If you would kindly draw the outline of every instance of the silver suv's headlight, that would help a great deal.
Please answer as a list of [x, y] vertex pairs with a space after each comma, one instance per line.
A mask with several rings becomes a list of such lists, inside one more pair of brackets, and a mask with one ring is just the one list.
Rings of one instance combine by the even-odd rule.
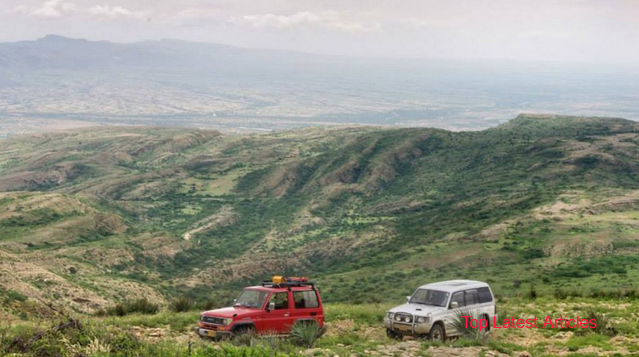
[[416, 323], [427, 323], [429, 321], [429, 317], [428, 316], [424, 317], [422, 316], [418, 316], [420, 317], [416, 317]]
[[387, 311], [386, 317], [391, 320], [393, 320], [395, 314], [394, 313], [389, 311], [388, 313]]

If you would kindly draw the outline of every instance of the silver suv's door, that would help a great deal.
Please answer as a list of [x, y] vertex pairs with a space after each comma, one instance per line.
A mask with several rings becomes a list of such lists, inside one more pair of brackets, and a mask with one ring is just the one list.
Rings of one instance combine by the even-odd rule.
[[[461, 314], [478, 318], [485, 314], [484, 309], [487, 304], [481, 304], [478, 289], [469, 289], [467, 290], [461, 291], [454, 293], [451, 299], [448, 312], [445, 323], [447, 335], [452, 336], [460, 333], [455, 327], [455, 322]], [[453, 302], [457, 302], [457, 307], [452, 309]]]
[[[464, 291], [453, 293], [448, 307], [448, 311], [445, 315], [444, 321], [446, 332], [449, 336], [458, 334], [457, 330], [455, 329], [454, 322], [457, 318], [458, 314], [462, 312], [465, 308]], [[455, 302], [457, 304], [457, 308], [452, 308]]]

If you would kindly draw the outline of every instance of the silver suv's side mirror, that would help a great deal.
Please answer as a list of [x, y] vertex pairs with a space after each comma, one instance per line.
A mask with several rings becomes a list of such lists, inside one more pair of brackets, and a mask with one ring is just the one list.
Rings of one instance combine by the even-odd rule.
[[267, 310], [270, 311], [274, 310], [275, 308], [275, 304], [274, 302], [270, 302], [268, 305], [268, 306]]
[[454, 301], [452, 303], [451, 301], [450, 307], [451, 309], [455, 309], [458, 308], [458, 302]]
[[406, 296], [407, 303], [408, 302], [409, 302], [411, 298], [411, 296]]

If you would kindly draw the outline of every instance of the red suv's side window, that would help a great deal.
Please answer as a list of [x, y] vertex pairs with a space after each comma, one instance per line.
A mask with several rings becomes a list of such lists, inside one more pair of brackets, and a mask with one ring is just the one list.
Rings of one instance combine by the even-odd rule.
[[295, 309], [306, 308], [318, 308], [319, 306], [317, 295], [315, 291], [293, 291], [293, 296], [295, 303]]
[[275, 310], [287, 309], [289, 308], [288, 301], [288, 293], [286, 292], [281, 292], [283, 293], [278, 293], [272, 294], [271, 298], [269, 302], [270, 303], [274, 303], [275, 305]]

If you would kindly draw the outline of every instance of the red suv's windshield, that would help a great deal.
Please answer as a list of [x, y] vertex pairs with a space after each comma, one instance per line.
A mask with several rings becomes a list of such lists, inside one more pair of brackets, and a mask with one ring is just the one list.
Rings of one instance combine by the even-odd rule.
[[238, 306], [252, 308], [261, 308], [264, 304], [264, 302], [268, 293], [264, 291], [256, 290], [244, 289], [236, 301], [234, 306]]

